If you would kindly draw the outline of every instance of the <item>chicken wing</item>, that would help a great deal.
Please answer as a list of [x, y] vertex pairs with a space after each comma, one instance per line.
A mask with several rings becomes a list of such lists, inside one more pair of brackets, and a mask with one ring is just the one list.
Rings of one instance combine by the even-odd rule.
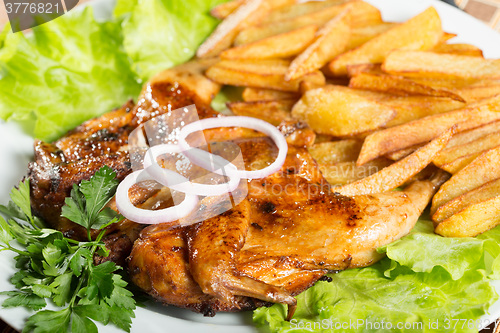
[[[176, 236], [183, 239], [182, 254], [177, 254], [178, 266], [183, 259], [183, 266], [186, 270], [182, 280], [170, 281], [167, 288], [162, 277], [152, 273], [173, 265], [164, 262], [166, 253], [171, 252], [170, 243], [149, 230], [162, 227], [150, 227], [146, 229], [132, 251], [129, 269], [133, 281], [159, 299], [172, 304], [173, 295], [181, 289], [188, 299], [199, 298], [199, 292], [212, 297], [203, 299], [203, 308], [206, 314], [220, 310], [233, 311], [250, 306], [252, 302], [242, 302], [241, 295], [261, 300], [292, 304], [287, 297], [297, 294], [311, 285], [329, 271], [369, 265], [381, 258], [376, 249], [397, 239], [409, 232], [428, 203], [436, 187], [431, 181], [419, 181], [412, 184], [403, 191], [349, 198], [332, 192], [319, 171], [316, 163], [305, 148], [290, 146], [285, 164], [280, 171], [265, 178], [250, 181], [247, 201], [228, 212], [190, 227], [175, 229]], [[266, 137], [236, 141], [242, 150], [247, 169], [257, 169], [271, 163], [276, 149]], [[191, 302], [175, 298], [175, 305], [198, 310]], [[186, 290], [185, 286], [194, 283], [198, 288]], [[152, 243], [153, 239], [157, 247], [142, 245]], [[160, 246], [158, 242], [167, 242], [167, 247]]]

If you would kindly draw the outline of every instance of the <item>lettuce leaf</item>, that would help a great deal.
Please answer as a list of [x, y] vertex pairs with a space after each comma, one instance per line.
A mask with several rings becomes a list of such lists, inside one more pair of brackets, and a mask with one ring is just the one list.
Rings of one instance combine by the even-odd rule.
[[480, 238], [456, 238], [442, 237], [433, 233], [432, 221], [423, 220], [419, 222], [420, 227], [425, 226], [427, 232], [413, 232], [409, 235], [399, 240], [379, 249], [379, 252], [386, 253], [389, 258], [392, 259], [392, 267], [385, 272], [386, 276], [391, 276], [391, 271], [397, 264], [405, 266], [416, 272], [426, 272], [430, 273], [434, 267], [440, 266], [448, 272], [454, 280], [461, 278], [467, 271], [481, 269], [489, 272], [493, 269], [489, 258], [497, 258], [500, 254], [500, 246], [498, 242], [485, 235]]
[[208, 12], [212, 7], [227, 0], [118, 0], [115, 10], [115, 18], [102, 22], [95, 21], [91, 7], [80, 10], [75, 10], [43, 25], [34, 28], [32, 36], [26, 37], [21, 33], [8, 33], [6, 28], [0, 35], [0, 119], [18, 122], [31, 136], [51, 142], [84, 121], [102, 114], [125, 103], [128, 99], [137, 97], [143, 82], [156, 72], [186, 61], [194, 55], [196, 49], [215, 27], [218, 21], [210, 16]]
[[490, 324], [479, 319], [498, 297], [490, 282], [490, 278], [498, 278], [500, 272], [499, 268], [500, 248], [498, 241], [500, 237], [500, 228], [496, 228], [476, 238], [444, 238], [433, 233], [432, 221], [421, 220], [411, 234], [378, 250], [388, 256], [376, 264], [365, 268], [348, 270], [335, 274], [331, 274], [332, 282], [319, 282], [297, 297], [298, 307], [292, 322], [285, 321], [286, 309], [283, 305], [274, 305], [269, 308], [259, 308], [254, 313], [254, 323], [263, 330], [273, 332], [431, 332], [476, 332], [481, 328]]
[[47, 141], [51, 141], [90, 118], [94, 117], [121, 105], [129, 98], [136, 97], [140, 90], [140, 86], [134, 73], [129, 59], [121, 47], [122, 41], [120, 24], [114, 21], [99, 23], [95, 21], [91, 7], [87, 7], [83, 10], [72, 12], [33, 29], [33, 33], [29, 38], [20, 33], [11, 33], [4, 36], [3, 47], [0, 51], [0, 119], [11, 120], [21, 123], [28, 132], [32, 133], [34, 137]]
[[123, 18], [124, 46], [127, 53], [134, 63], [134, 69], [142, 80], [146, 80], [154, 74], [162, 70], [187, 61], [194, 55], [197, 48], [216, 26], [219, 21], [209, 15], [209, 9], [228, 0], [118, 0], [114, 13], [115, 16]]

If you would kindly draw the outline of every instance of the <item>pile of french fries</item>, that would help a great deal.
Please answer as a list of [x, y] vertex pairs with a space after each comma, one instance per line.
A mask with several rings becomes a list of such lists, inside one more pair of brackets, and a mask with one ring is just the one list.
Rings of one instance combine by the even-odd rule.
[[404, 23], [383, 22], [379, 9], [361, 0], [329, 0], [298, 3], [294, 0], [233, 0], [216, 7], [210, 13], [223, 21], [198, 49], [197, 58], [216, 58], [205, 74], [209, 79], [222, 85], [243, 87], [242, 100], [228, 103], [228, 107], [234, 114], [257, 117], [276, 125], [292, 120], [305, 122], [317, 134], [316, 141], [308, 148], [326, 179], [333, 185], [336, 192], [349, 196], [389, 191], [416, 179], [421, 179], [437, 172], [449, 173], [432, 200], [431, 214], [438, 234], [455, 237], [474, 236], [500, 224], [500, 60], [484, 59], [481, 49], [469, 44], [453, 44], [448, 42], [454, 35], [443, 31], [439, 15], [432, 6]]

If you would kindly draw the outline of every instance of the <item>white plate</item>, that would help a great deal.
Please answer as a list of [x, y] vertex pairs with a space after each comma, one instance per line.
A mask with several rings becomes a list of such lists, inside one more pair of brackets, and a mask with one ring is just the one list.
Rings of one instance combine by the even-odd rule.
[[[500, 58], [500, 35], [479, 21], [455, 8], [435, 0], [366, 0], [380, 9], [386, 21], [403, 21], [408, 19], [432, 5], [437, 9], [442, 19], [444, 31], [459, 34], [452, 42], [461, 42], [474, 44], [482, 49], [487, 58]], [[213, 318], [207, 318], [189, 311], [170, 307], [164, 307], [159, 304], [148, 304], [146, 308], [137, 309], [132, 328], [132, 332], [175, 332], [179, 331], [188, 332], [218, 332], [239, 333], [256, 332], [255, 328], [251, 326], [251, 312], [236, 314], [218, 314]], [[9, 190], [26, 174], [26, 166], [32, 156], [32, 139], [21, 133], [15, 125], [0, 123], [0, 203], [7, 204]], [[2, 252], [0, 256], [0, 290], [9, 290], [14, 289], [7, 279], [14, 273], [12, 257], [9, 253]], [[0, 309], [0, 317], [16, 329], [21, 330], [24, 322], [29, 313], [23, 309]], [[111, 5], [113, 0], [99, 0], [92, 3], [99, 17], [106, 17], [110, 12]], [[500, 302], [496, 302], [490, 309], [490, 314], [482, 318], [494, 320], [500, 316]], [[100, 332], [121, 332], [112, 326], [100, 327]], [[495, 283], [498, 291], [500, 283]]]

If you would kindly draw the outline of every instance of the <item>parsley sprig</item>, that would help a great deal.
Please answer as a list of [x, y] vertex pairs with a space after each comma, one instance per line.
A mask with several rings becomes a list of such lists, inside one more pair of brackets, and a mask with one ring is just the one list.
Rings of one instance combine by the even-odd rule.
[[[102, 241], [106, 227], [123, 219], [119, 214], [109, 208], [105, 207], [114, 195], [118, 184], [115, 172], [108, 167], [103, 167], [89, 180], [73, 186], [70, 197], [66, 198], [61, 215], [86, 228], [89, 241], [81, 242], [64, 237], [61, 232], [43, 227], [43, 222], [32, 214], [30, 202], [29, 180], [22, 181], [10, 194], [11, 200], [7, 206], [0, 206], [0, 212], [10, 217], [7, 221], [0, 216], [0, 251], [9, 250], [15, 252], [16, 268], [20, 269], [12, 276], [10, 282], [18, 289], [1, 293], [10, 296], [3, 303], [3, 307], [14, 307], [23, 306], [37, 312], [28, 319], [23, 332], [49, 333], [84, 332], [97, 332], [96, 321], [105, 324], [111, 323], [124, 330], [129, 332], [136, 304], [132, 293], [126, 289], [127, 284], [117, 272], [122, 269], [113, 262], [105, 262], [95, 266], [93, 259], [95, 252], [106, 257], [109, 253]], [[48, 300], [62, 309], [52, 310], [45, 309]], [[94, 240], [91, 236], [92, 228], [99, 231]]]

